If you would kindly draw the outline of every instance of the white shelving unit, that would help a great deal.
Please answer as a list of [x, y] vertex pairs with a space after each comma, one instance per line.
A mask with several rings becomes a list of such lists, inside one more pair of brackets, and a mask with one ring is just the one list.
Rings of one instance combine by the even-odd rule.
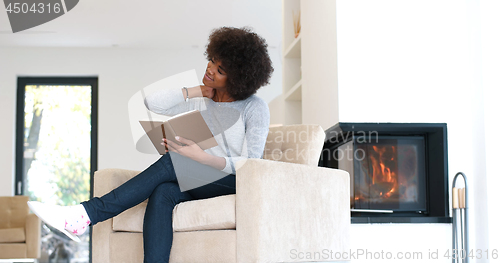
[[300, 0], [283, 0], [283, 66], [283, 89], [284, 111], [284, 124], [298, 124], [302, 123], [302, 74], [301, 70], [302, 64], [302, 35], [300, 35], [295, 38], [293, 14], [298, 15], [300, 11]]
[[[283, 76], [283, 92], [280, 98], [270, 103], [271, 115], [277, 116], [274, 121], [287, 125], [292, 124], [320, 124], [325, 130], [338, 122], [338, 103], [336, 29], [336, 0], [282, 0], [283, 22], [282, 46]], [[297, 15], [300, 11], [301, 33], [295, 38], [293, 14]]]
[[284, 56], [287, 58], [300, 58], [301, 56], [301, 35], [300, 35], [296, 38], [295, 39], [286, 50], [285, 49]]
[[291, 89], [286, 92], [284, 97], [286, 101], [301, 101], [302, 95], [301, 91], [302, 89], [302, 80], [299, 80]]

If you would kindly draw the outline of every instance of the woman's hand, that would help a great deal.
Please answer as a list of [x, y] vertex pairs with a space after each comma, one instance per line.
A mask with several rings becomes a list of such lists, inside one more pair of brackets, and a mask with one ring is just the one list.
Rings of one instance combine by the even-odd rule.
[[190, 140], [177, 136], [176, 135], [176, 140], [180, 143], [184, 144], [184, 146], [182, 146], [176, 142], [171, 141], [167, 139], [163, 139], [164, 142], [166, 142], [168, 150], [166, 151], [172, 151], [196, 161], [201, 163], [205, 163], [205, 160], [207, 156], [207, 153], [202, 150], [196, 143]]
[[212, 167], [219, 170], [223, 170], [226, 166], [226, 162], [225, 158], [209, 154], [203, 151], [197, 144], [190, 140], [180, 137], [176, 137], [176, 140], [181, 143], [185, 144], [185, 146], [182, 146], [175, 142], [165, 139], [164, 139], [162, 145], [166, 145], [168, 149], [167, 148], [166, 152], [172, 151], [182, 155], [190, 158], [198, 162]]
[[[198, 85], [200, 86], [196, 86], [189, 88], [188, 89], [188, 93], [190, 98], [199, 97], [206, 97], [210, 99], [212, 99], [215, 93], [215, 91], [213, 88], [203, 85]], [[182, 92], [183, 92], [184, 98], [186, 98], [186, 94], [184, 90], [184, 88]]]
[[200, 85], [200, 86], [202, 93], [203, 97], [208, 97], [206, 98], [212, 99], [215, 93], [213, 88], [203, 85]]

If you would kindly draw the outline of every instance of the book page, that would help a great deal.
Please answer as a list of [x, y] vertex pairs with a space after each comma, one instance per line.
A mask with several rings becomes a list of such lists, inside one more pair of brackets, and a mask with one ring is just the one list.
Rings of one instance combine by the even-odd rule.
[[176, 115], [171, 117], [169, 120], [171, 120], [175, 118], [181, 117], [181, 116], [194, 112], [199, 110], [194, 109], [196, 110], [192, 110], [182, 113]]
[[157, 114], [148, 111], [144, 104], [144, 97], [154, 91], [167, 88], [178, 89], [185, 86], [190, 87], [200, 85], [200, 83], [195, 70], [186, 71], [157, 81], [143, 88], [138, 87], [138, 91], [131, 97], [128, 103], [128, 115], [133, 141], [138, 151], [143, 153], [152, 154], [156, 154], [157, 152], [155, 148], [151, 143], [142, 126], [138, 121], [142, 120], [146, 121], [165, 121], [172, 118], [171, 117]]

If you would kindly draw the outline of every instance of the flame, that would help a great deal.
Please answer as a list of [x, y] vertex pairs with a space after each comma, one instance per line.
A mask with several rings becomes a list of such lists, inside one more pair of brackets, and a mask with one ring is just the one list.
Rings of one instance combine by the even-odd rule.
[[361, 161], [360, 180], [355, 183], [356, 189], [353, 198], [353, 202], [385, 203], [416, 202], [418, 201], [418, 188], [417, 179], [419, 175], [417, 165], [418, 163], [416, 146], [413, 145], [375, 144], [358, 147], [366, 152], [366, 157]]
[[377, 185], [376, 189], [378, 189], [379, 196], [385, 198], [390, 198], [396, 191], [398, 187], [398, 183], [397, 179], [398, 177], [396, 172], [397, 168], [395, 161], [396, 147], [394, 146], [375, 146], [375, 145], [371, 147], [373, 151], [369, 155], [372, 170], [371, 183], [373, 185]]

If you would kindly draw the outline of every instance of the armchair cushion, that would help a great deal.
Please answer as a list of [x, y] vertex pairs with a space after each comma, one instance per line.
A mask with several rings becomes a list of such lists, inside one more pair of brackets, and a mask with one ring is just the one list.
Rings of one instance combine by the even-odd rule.
[[29, 213], [29, 209], [26, 202], [30, 200], [28, 196], [16, 196], [14, 197], [4, 197], [0, 198], [0, 229], [11, 228], [25, 228], [25, 223], [26, 217]]
[[[180, 203], [174, 208], [173, 215], [173, 228], [174, 232], [178, 232], [204, 230], [218, 230], [235, 229], [236, 225], [235, 214], [235, 195], [226, 195], [213, 198]], [[142, 232], [143, 222], [147, 202], [144, 202], [128, 210], [113, 218], [113, 231]]]
[[203, 230], [213, 230], [236, 229], [235, 210], [235, 195], [225, 195], [225, 196], [180, 203], [174, 208], [173, 215], [173, 228], [175, 232]]
[[0, 229], [0, 243], [10, 243], [23, 242], [26, 240], [25, 237], [25, 232], [24, 228], [9, 228], [7, 229]]
[[292, 163], [303, 164], [311, 166], [317, 166], [318, 162], [324, 143], [325, 133], [320, 125], [293, 125], [270, 127], [263, 155], [263, 159], [285, 162]]

